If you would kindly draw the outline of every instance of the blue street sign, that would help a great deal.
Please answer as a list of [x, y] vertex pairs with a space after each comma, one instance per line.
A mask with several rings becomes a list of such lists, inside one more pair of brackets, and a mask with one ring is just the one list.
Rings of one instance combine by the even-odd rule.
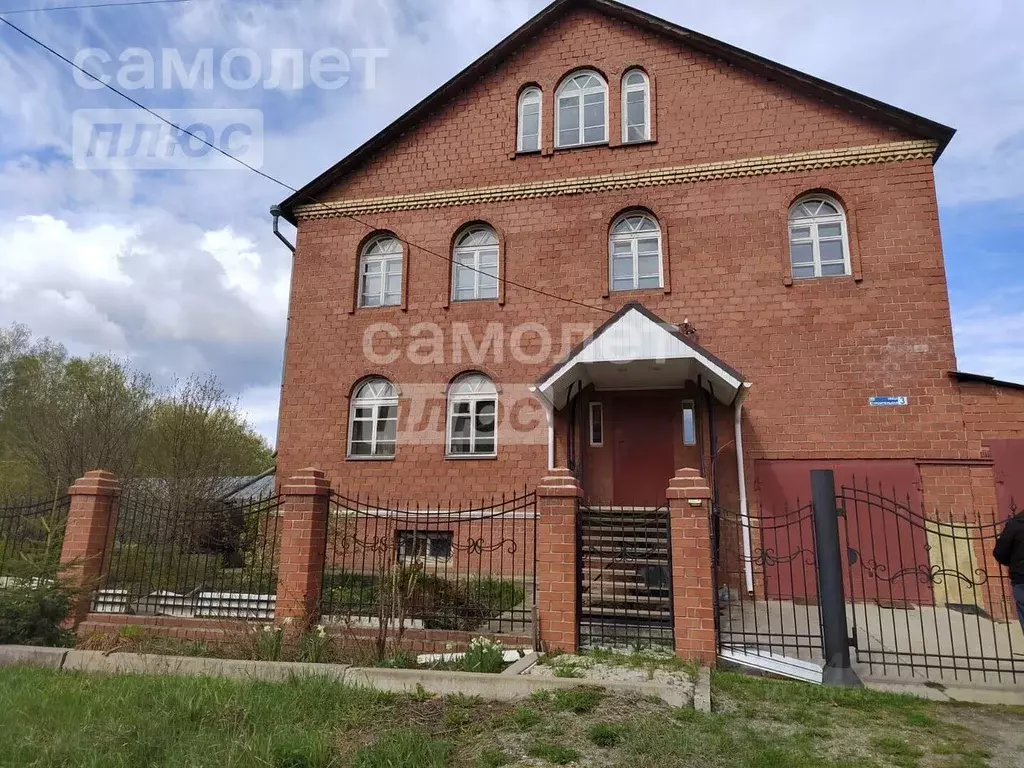
[[905, 396], [879, 396], [869, 398], [869, 405], [876, 407], [900, 407], [907, 406], [909, 402], [909, 398]]

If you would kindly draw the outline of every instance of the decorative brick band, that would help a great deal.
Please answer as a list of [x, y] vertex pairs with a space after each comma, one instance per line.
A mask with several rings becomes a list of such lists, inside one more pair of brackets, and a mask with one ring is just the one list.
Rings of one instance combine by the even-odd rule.
[[419, 193], [415, 194], [311, 204], [295, 207], [297, 217], [304, 220], [398, 211], [438, 208], [533, 198], [573, 195], [631, 188], [703, 182], [722, 179], [797, 172], [837, 167], [895, 162], [933, 157], [938, 148], [938, 143], [925, 139], [848, 148], [821, 150], [667, 168], [518, 184]]

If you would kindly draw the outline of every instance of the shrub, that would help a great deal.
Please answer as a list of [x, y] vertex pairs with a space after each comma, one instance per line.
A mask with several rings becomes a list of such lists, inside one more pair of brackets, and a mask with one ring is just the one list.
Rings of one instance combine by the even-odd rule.
[[73, 641], [73, 633], [64, 630], [61, 625], [69, 615], [73, 593], [57, 579], [27, 579], [19, 583], [0, 589], [0, 644], [12, 644], [46, 646], [64, 646]]
[[485, 637], [479, 637], [472, 640], [463, 661], [463, 670], [467, 672], [496, 673], [501, 672], [504, 668], [504, 646], [499, 642], [495, 642]]

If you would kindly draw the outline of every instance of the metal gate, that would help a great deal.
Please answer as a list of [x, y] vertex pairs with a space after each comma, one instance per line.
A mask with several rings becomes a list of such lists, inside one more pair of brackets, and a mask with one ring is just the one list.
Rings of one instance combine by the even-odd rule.
[[973, 509], [928, 516], [908, 498], [862, 479], [836, 488], [832, 471], [813, 471], [814, 500], [787, 511], [768, 511], [746, 518], [716, 507], [712, 518], [719, 650], [722, 659], [812, 681], [852, 681], [853, 675], [926, 681], [1001, 684], [1024, 682], [1024, 634], [1018, 621], [1008, 572], [996, 564], [991, 553], [1011, 509], [982, 520]]
[[615, 648], [636, 650], [654, 646], [674, 647], [669, 507], [605, 507], [580, 504], [577, 517], [578, 587], [578, 608], [580, 644], [583, 648]]

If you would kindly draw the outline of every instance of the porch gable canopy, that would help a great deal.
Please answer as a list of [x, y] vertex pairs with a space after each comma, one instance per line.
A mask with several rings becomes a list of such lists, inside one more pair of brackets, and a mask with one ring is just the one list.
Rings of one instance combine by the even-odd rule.
[[574, 387], [585, 387], [591, 384], [604, 389], [662, 389], [682, 386], [686, 381], [696, 381], [722, 403], [731, 405], [745, 382], [742, 375], [683, 334], [676, 326], [663, 321], [638, 302], [630, 302], [572, 351], [567, 358], [554, 366], [536, 385], [536, 390], [558, 409], [564, 408]]

